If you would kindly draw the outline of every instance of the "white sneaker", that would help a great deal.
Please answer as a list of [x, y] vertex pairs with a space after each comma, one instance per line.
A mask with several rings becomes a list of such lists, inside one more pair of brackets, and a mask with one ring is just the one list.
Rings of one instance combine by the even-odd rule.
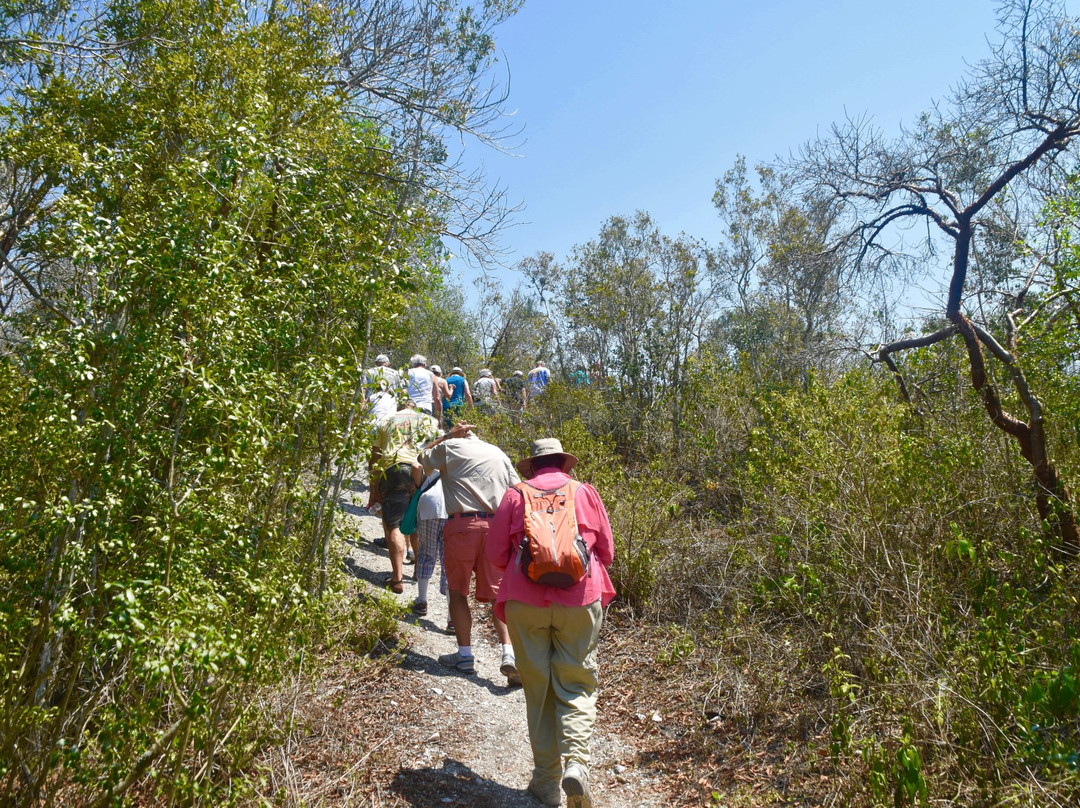
[[521, 685], [521, 679], [518, 671], [516, 667], [516, 658], [512, 653], [504, 652], [502, 656], [502, 660], [500, 668], [500, 672], [507, 677], [507, 682], [508, 686], [517, 686]]
[[588, 784], [588, 770], [582, 765], [572, 761], [566, 768], [562, 781], [562, 788], [567, 798], [567, 808], [592, 808], [593, 804]]

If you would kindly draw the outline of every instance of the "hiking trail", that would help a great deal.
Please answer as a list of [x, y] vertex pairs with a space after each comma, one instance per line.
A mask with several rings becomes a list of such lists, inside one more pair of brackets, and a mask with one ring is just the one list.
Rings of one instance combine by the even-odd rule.
[[[430, 806], [447, 805], [474, 808], [536, 808], [541, 804], [525, 791], [532, 771], [532, 758], [528, 740], [524, 695], [521, 687], [509, 688], [499, 670], [500, 650], [491, 621], [489, 605], [473, 606], [473, 644], [477, 673], [467, 676], [440, 665], [437, 656], [456, 650], [456, 639], [446, 632], [448, 614], [446, 597], [439, 593], [438, 566], [429, 586], [427, 614], [421, 618], [406, 610], [402, 667], [410, 686], [390, 704], [399, 730], [418, 740], [399, 754], [394, 794], [373, 794], [364, 804]], [[590, 786], [596, 808], [656, 808], [670, 804], [652, 773], [635, 767], [636, 748], [604, 730], [604, 714], [601, 708], [591, 745]], [[344, 513], [346, 533], [361, 537], [349, 546], [343, 563], [352, 574], [372, 588], [380, 588], [391, 570], [387, 550], [371, 543], [383, 535], [381, 519], [366, 512], [367, 485], [356, 479], [343, 489], [339, 507]], [[405, 593], [396, 596], [407, 609], [418, 593], [411, 564], [405, 566]], [[604, 642], [600, 642], [600, 693], [604, 692]]]

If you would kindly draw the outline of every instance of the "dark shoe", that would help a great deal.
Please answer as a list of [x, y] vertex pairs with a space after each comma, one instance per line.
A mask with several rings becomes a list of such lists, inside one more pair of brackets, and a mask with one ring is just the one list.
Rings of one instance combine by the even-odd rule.
[[462, 673], [471, 674], [475, 673], [474, 656], [463, 657], [458, 651], [450, 654], [441, 655], [438, 659], [441, 664], [453, 668]]
[[387, 578], [384, 585], [391, 591], [396, 594], [403, 594], [403, 583], [402, 579]]
[[426, 601], [414, 600], [411, 606], [411, 609], [413, 613], [419, 616], [425, 616], [428, 611], [428, 605]]
[[567, 797], [567, 808], [592, 808], [592, 801], [588, 783], [588, 772], [586, 768], [577, 762], [571, 762], [566, 769], [562, 781], [562, 788]]
[[377, 537], [372, 542], [374, 546], [383, 548], [387, 548], [387, 543], [385, 537]]
[[558, 786], [553, 785], [546, 788], [539, 785], [535, 779], [531, 779], [527, 788], [527, 792], [545, 805], [555, 807], [560, 805], [561, 801], [561, 795]]
[[454, 636], [455, 632], [453, 622], [451, 619], [448, 619], [446, 627], [446, 633]]

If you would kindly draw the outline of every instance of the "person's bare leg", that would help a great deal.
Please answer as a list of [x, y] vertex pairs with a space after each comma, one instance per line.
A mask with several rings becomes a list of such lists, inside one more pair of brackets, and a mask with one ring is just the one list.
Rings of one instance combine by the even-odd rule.
[[369, 509], [376, 504], [381, 504], [380, 475], [375, 473], [375, 466], [374, 459], [370, 458], [368, 465], [368, 476], [369, 484], [368, 501], [365, 507]]
[[471, 646], [471, 635], [472, 619], [467, 595], [459, 591], [449, 590], [449, 613], [454, 626], [455, 635], [459, 646]]
[[390, 528], [385, 530], [389, 556], [391, 564], [393, 580], [398, 581], [403, 580], [403, 567], [405, 551], [405, 538], [399, 528]]
[[503, 645], [510, 645], [511, 641], [506, 623], [495, 616], [493, 607], [492, 612], [492, 618], [499, 641]]

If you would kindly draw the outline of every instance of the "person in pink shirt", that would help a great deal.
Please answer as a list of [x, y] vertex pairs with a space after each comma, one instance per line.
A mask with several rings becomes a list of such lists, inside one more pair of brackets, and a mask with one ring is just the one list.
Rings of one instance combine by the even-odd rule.
[[[606, 570], [615, 557], [612, 531], [603, 503], [593, 486], [581, 484], [573, 498], [578, 531], [591, 551], [587, 575], [567, 590], [535, 584], [514, 562], [524, 535], [524, 500], [519, 489], [507, 489], [491, 523], [486, 544], [487, 558], [495, 568], [505, 570], [494, 606], [495, 615], [507, 623], [525, 695], [529, 735], [535, 764], [528, 790], [545, 805], [557, 806], [561, 803], [560, 782], [570, 808], [589, 808], [592, 804], [588, 783], [589, 745], [596, 718], [597, 649], [604, 608], [616, 594]], [[531, 455], [516, 465], [523, 479], [536, 488], [550, 490], [565, 485], [577, 459], [564, 451], [558, 439], [546, 438], [533, 442]], [[564, 772], [563, 756], [568, 761]]]

